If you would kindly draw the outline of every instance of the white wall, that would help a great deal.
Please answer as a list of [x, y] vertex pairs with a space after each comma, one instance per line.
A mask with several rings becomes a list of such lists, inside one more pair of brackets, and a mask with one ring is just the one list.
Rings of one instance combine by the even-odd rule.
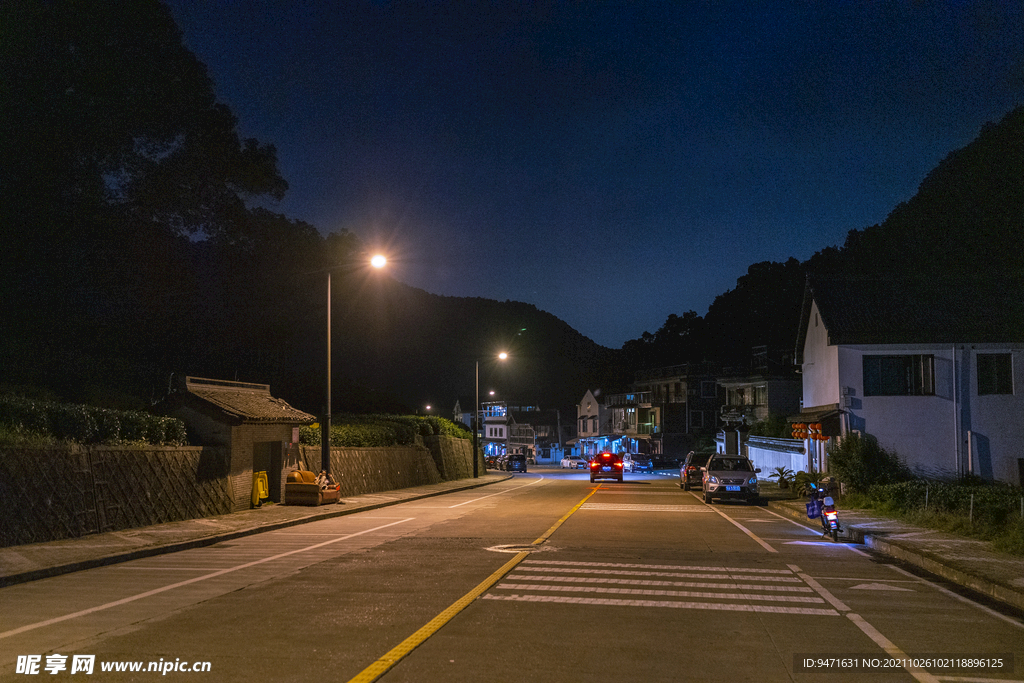
[[838, 373], [838, 347], [829, 345], [827, 330], [821, 321], [816, 303], [812, 302], [803, 354], [803, 407], [807, 408], [837, 403], [841, 401]]
[[[965, 346], [907, 345], [854, 345], [838, 347], [839, 385], [851, 388], [847, 419], [849, 428], [875, 437], [881, 446], [898, 454], [917, 474], [948, 477], [970, 470], [986, 478], [1019, 483], [1017, 459], [1024, 457], [1024, 353], [999, 344], [978, 344]], [[886, 354], [921, 354], [934, 356], [935, 394], [930, 396], [863, 396], [863, 356]], [[977, 357], [978, 353], [1013, 353], [1014, 395], [977, 395]], [[974, 463], [968, 464], [968, 431], [972, 434], [971, 449]]]
[[[761, 469], [760, 478], [767, 479], [773, 470], [778, 467], [784, 467], [791, 470], [795, 473], [808, 470], [807, 457], [806, 453], [798, 453], [788, 452], [797, 447], [801, 447], [805, 444], [799, 440], [783, 439], [769, 439], [758, 436], [757, 443], [750, 441], [746, 444], [747, 455], [757, 468]], [[773, 449], [773, 446], [785, 444], [785, 450], [779, 447]]]
[[[972, 442], [974, 471], [984, 477], [1024, 485], [1020, 478], [1018, 459], [1024, 458], [1024, 350], [1022, 346], [982, 344], [974, 344], [957, 350], [970, 361], [958, 367], [958, 374], [963, 373], [961, 384], [969, 394], [969, 402], [962, 426], [962, 440], [966, 443], [966, 431], [971, 430], [973, 438]], [[1004, 353], [1011, 352], [1013, 369], [1013, 395], [978, 395], [977, 370], [976, 357], [978, 353]], [[966, 447], [963, 456], [966, 462]]]

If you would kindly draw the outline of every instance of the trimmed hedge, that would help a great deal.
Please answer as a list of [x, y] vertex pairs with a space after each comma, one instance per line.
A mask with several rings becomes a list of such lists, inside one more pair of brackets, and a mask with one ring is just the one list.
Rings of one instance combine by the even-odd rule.
[[[357, 415], [339, 415], [332, 418], [331, 435], [331, 445], [337, 447], [364, 447], [377, 446], [381, 447], [411, 445], [415, 444], [417, 436], [425, 437], [429, 436], [444, 435], [460, 438], [472, 438], [469, 430], [449, 420], [435, 416]], [[307, 445], [321, 445], [321, 432], [319, 428], [306, 426], [300, 428], [300, 443]]]
[[40, 401], [14, 396], [0, 396], [0, 422], [13, 436], [34, 437], [85, 444], [100, 444], [145, 443], [153, 445], [176, 446], [187, 444], [185, 425], [181, 420], [137, 411], [119, 411], [82, 405]]

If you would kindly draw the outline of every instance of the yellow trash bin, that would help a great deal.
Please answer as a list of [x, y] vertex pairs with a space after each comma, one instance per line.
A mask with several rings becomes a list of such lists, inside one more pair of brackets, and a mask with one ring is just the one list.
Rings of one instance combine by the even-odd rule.
[[263, 501], [269, 498], [269, 486], [267, 474], [264, 470], [258, 472], [254, 472], [251, 504], [253, 508], [261, 507]]

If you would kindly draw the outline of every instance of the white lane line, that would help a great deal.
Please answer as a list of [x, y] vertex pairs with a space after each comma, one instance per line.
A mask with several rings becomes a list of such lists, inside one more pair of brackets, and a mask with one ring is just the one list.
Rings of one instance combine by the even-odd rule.
[[794, 576], [763, 575], [751, 574], [746, 576], [746, 570], [735, 570], [725, 573], [689, 572], [682, 571], [676, 572], [662, 572], [621, 570], [610, 572], [606, 569], [593, 568], [547, 567], [528, 567], [520, 566], [516, 571], [525, 572], [578, 573], [597, 573], [603, 576], [613, 573], [617, 576], [624, 576], [628, 577], [641, 576], [689, 578], [736, 580], [740, 579], [750, 581], [769, 581], [798, 583], [802, 580]]
[[974, 601], [969, 598], [962, 596], [939, 585], [915, 575], [901, 568], [894, 565], [886, 565], [891, 569], [908, 577], [915, 582], [917, 582], [927, 585], [948, 596], [975, 607], [985, 612], [991, 616], [1004, 621], [1020, 629], [1024, 629], [1024, 624], [1019, 621]]
[[1017, 679], [1000, 679], [976, 677], [946, 676], [938, 675], [936, 680], [946, 683], [1024, 683], [1024, 681]]
[[414, 517], [401, 520], [312, 545], [307, 547], [285, 552], [269, 557], [253, 561], [148, 591], [66, 615], [26, 625], [0, 633], [0, 639], [94, 613], [149, 597], [181, 587], [296, 554], [314, 549], [414, 520]]
[[850, 608], [832, 594], [811, 577], [800, 570], [798, 566], [790, 564], [789, 568], [801, 578], [819, 594], [828, 601], [841, 612], [849, 612]]
[[528, 584], [504, 583], [498, 585], [494, 588], [509, 590], [528, 590], [552, 592], [577, 592], [674, 597], [688, 597], [710, 599], [767, 601], [774, 602], [792, 602], [821, 604], [825, 602], [822, 598], [811, 596], [787, 596], [746, 593], [718, 593], [702, 591], [685, 591], [641, 589], [589, 586], [567, 586], [555, 585], [551, 586]]
[[[630, 580], [627, 585], [638, 586], [651, 586], [687, 588], [716, 588], [720, 589], [799, 593], [812, 593], [812, 589], [805, 586], [784, 586], [745, 584], [733, 582], [714, 583], [710, 582], [688, 581], [678, 581]], [[523, 581], [545, 581], [555, 583], [598, 584], [623, 585], [622, 579], [612, 578], [558, 576], [552, 575], [538, 576], [515, 574], [509, 574], [507, 578]]]
[[488, 592], [482, 599], [509, 601], [574, 604], [608, 606], [643, 607], [656, 607], [684, 609], [789, 614], [824, 616], [840, 616], [835, 610], [824, 608], [808, 608], [705, 602], [662, 601], [648, 600], [632, 600], [601, 598], [591, 598], [531, 595], [496, 595]]
[[[850, 612], [845, 615], [882, 649], [893, 658], [904, 661], [911, 661], [905, 653], [876, 629], [857, 614]], [[904, 669], [917, 680], [926, 683], [938, 683], [939, 679], [925, 670], [905, 664]]]
[[447, 507], [450, 509], [459, 507], [464, 505], [507, 493], [512, 491], [531, 486], [544, 480], [543, 476], [540, 477], [530, 482], [530, 483], [504, 490], [457, 504]]
[[734, 525], [769, 552], [773, 553], [777, 553], [778, 551], [737, 521], [711, 505], [706, 506]]
[[[936, 590], [987, 613], [991, 616], [1024, 630], [1024, 623], [994, 610], [932, 582], [917, 576], [895, 565], [884, 565], [895, 571], [909, 577], [914, 581], [928, 585]], [[766, 512], [807, 530], [812, 533], [816, 533], [814, 529], [770, 511], [766, 509]], [[871, 556], [847, 543], [837, 544], [865, 558]]]
[[698, 566], [624, 563], [586, 562], [529, 559], [523, 562], [524, 565], [547, 565], [556, 566], [589, 567], [627, 568], [702, 571], [775, 574], [782, 575], [793, 575], [792, 571], [788, 569], [741, 568], [714, 566]]
[[[821, 535], [820, 532], [809, 526], [788, 518], [766, 509], [764, 511], [772, 515], [801, 528], [807, 531], [811, 534], [818, 534], [820, 539]], [[870, 557], [868, 554], [860, 550], [850, 543], [840, 543], [835, 544], [863, 557]]]

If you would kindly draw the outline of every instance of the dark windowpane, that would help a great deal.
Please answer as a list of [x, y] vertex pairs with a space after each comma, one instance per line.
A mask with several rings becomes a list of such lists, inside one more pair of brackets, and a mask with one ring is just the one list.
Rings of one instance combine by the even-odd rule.
[[906, 355], [904, 356], [863, 356], [863, 367], [864, 396], [934, 395], [934, 357], [930, 355]]
[[977, 354], [978, 393], [982, 395], [989, 394], [1013, 394], [1012, 367], [1012, 356], [1008, 353], [1001, 354]]

